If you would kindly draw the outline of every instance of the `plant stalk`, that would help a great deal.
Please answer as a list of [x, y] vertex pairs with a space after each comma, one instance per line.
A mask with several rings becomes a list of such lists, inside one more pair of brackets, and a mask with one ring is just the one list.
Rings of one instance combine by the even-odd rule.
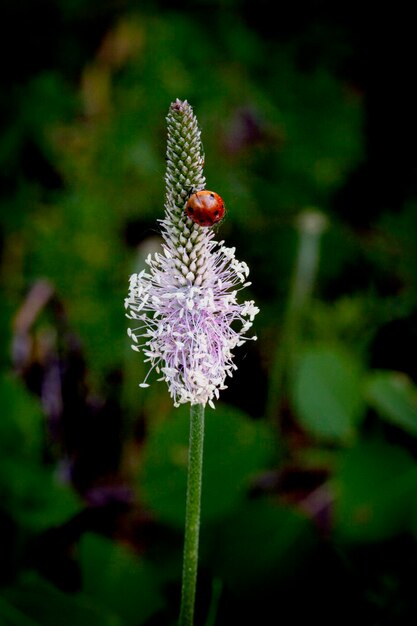
[[267, 419], [275, 426], [283, 394], [288, 391], [287, 386], [288, 378], [293, 362], [301, 332], [301, 324], [309, 303], [315, 282], [318, 268], [320, 249], [321, 237], [327, 226], [325, 215], [314, 209], [305, 210], [297, 219], [297, 228], [299, 235], [298, 248], [281, 335], [281, 340], [272, 365], [269, 391], [267, 400], [266, 413]]
[[201, 499], [204, 432], [204, 405], [192, 405], [190, 411], [190, 435], [188, 459], [188, 471], [186, 505], [182, 584], [181, 605], [179, 621], [179, 626], [193, 626], [197, 576]]

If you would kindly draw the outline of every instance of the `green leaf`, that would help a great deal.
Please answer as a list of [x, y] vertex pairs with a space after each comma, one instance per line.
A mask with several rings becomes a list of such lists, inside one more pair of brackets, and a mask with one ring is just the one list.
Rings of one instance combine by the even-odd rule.
[[[203, 470], [202, 508], [202, 521], [212, 521], [228, 514], [241, 500], [252, 478], [259, 472], [267, 467], [272, 457], [274, 436], [263, 422], [256, 422], [240, 411], [219, 404], [215, 410], [206, 410]], [[188, 455], [189, 425], [189, 407], [183, 407], [174, 412], [172, 418], [157, 426], [150, 434], [144, 448], [143, 463], [139, 478], [140, 482], [141, 496], [147, 505], [165, 522], [183, 528], [184, 521]]]
[[81, 501], [73, 489], [68, 485], [60, 481], [53, 468], [44, 468], [33, 463], [29, 464], [19, 460], [5, 457], [0, 459], [0, 485], [2, 496], [1, 506], [6, 507], [14, 518], [24, 527], [37, 531], [41, 531], [51, 526], [61, 524], [80, 511], [82, 505]]
[[405, 374], [394, 371], [377, 371], [371, 373], [368, 377], [366, 383], [366, 397], [369, 403], [381, 416], [389, 422], [404, 429], [408, 433], [415, 436], [417, 435], [417, 388]]
[[[88, 626], [124, 626], [123, 622], [116, 616], [95, 606], [90, 600], [81, 594], [68, 594], [59, 590], [45, 580], [33, 574], [26, 574], [17, 584], [4, 590], [3, 594], [4, 610], [9, 610], [9, 615], [13, 616], [11, 607], [16, 609], [16, 618], [14, 622], [9, 620], [10, 626], [72, 626], [88, 624]], [[21, 621], [18, 621], [20, 612], [22, 616]], [[0, 603], [0, 617], [2, 608]], [[27, 622], [22, 618], [27, 617]]]
[[102, 607], [108, 607], [113, 612], [121, 617], [127, 626], [139, 626], [143, 624], [159, 610], [163, 607], [163, 600], [157, 585], [153, 568], [147, 561], [138, 558], [122, 546], [99, 535], [87, 534], [82, 537], [80, 548], [80, 560], [83, 582], [83, 589], [86, 594], [95, 598]]
[[278, 582], [287, 579], [292, 575], [296, 576], [304, 569], [306, 560], [317, 541], [316, 534], [310, 521], [303, 515], [290, 508], [263, 498], [246, 502], [222, 523], [215, 535], [215, 542], [210, 557], [215, 571], [236, 592], [253, 594], [255, 589], [277, 588]]
[[353, 439], [358, 421], [363, 414], [364, 404], [361, 382], [361, 374], [359, 365], [352, 356], [342, 351], [328, 348], [315, 348], [307, 351], [300, 356], [292, 382], [292, 399], [294, 408], [301, 425], [311, 434], [316, 437], [340, 443], [346, 443]]
[[335, 532], [345, 539], [353, 541], [376, 541], [386, 539], [408, 528], [412, 502], [417, 498], [417, 464], [411, 456], [401, 448], [381, 442], [363, 442], [345, 453], [340, 466], [333, 477], [336, 496], [334, 524]]
[[19, 522], [23, 527], [38, 531], [63, 522], [80, 510], [81, 502], [69, 485], [61, 482], [55, 472], [55, 467], [42, 467], [42, 453], [44, 441], [44, 418], [39, 401], [27, 391], [19, 381], [11, 376], [0, 375], [0, 395], [2, 407], [2, 415], [0, 421], [0, 477], [1, 507], [8, 509], [13, 518]]
[[15, 607], [6, 600], [0, 596], [0, 624], [3, 626], [41, 626], [39, 622], [35, 621], [28, 617], [17, 608]]
[[0, 377], [0, 394], [1, 408], [0, 431], [0, 454], [12, 454], [16, 456], [34, 459], [40, 458], [41, 448], [43, 440], [44, 417], [39, 401], [16, 379], [11, 376], [3, 374]]

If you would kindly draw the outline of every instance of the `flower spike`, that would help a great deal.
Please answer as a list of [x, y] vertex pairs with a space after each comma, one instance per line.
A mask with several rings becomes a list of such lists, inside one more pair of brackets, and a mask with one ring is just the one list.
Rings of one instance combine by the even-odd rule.
[[[130, 277], [129, 294], [125, 301], [128, 318], [140, 321], [136, 328], [128, 330], [133, 349], [142, 351], [151, 366], [167, 384], [175, 406], [185, 403], [215, 406], [213, 400], [219, 398], [219, 391], [226, 388], [225, 379], [232, 375], [236, 367], [233, 362], [233, 350], [247, 340], [246, 334], [259, 310], [251, 300], [239, 305], [237, 298], [238, 292], [248, 285], [249, 266], [235, 258], [235, 249], [224, 246], [224, 242], [215, 242], [213, 229], [200, 226], [189, 218], [184, 210], [189, 194], [204, 190], [203, 153], [197, 121], [188, 102], [177, 100], [171, 104], [167, 118], [168, 128], [165, 215], [160, 221], [163, 240], [162, 251], [146, 258], [148, 269]], [[147, 386], [148, 373], [141, 386]], [[236, 322], [241, 326], [236, 330]]]

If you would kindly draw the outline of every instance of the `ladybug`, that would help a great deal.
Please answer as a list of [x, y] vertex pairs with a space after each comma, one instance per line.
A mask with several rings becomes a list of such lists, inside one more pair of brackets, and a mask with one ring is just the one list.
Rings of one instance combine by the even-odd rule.
[[215, 192], [208, 190], [203, 190], [192, 193], [187, 201], [185, 208], [185, 211], [187, 215], [192, 221], [200, 226], [209, 227], [222, 220], [225, 213], [225, 207], [223, 199]]

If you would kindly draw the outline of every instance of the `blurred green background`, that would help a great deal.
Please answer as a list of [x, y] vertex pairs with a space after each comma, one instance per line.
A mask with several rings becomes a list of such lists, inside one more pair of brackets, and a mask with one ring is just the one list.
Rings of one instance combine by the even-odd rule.
[[246, 294], [261, 308], [254, 327], [258, 338], [236, 351], [238, 370], [214, 411], [207, 408], [200, 561], [196, 625], [302, 623], [347, 624], [359, 618], [374, 625], [411, 624], [417, 620], [417, 211], [416, 96], [413, 91], [416, 51], [413, 23], [401, 4], [368, 15], [360, 5], [315, 0], [284, 5], [242, 0], [184, 2], [116, 0], [6, 0], [2, 4], [0, 120], [0, 339], [0, 626], [167, 626], [175, 624], [179, 609], [188, 432], [188, 407], [174, 410], [164, 385], [155, 381], [147, 391], [137, 387], [146, 370], [137, 354], [130, 350], [123, 305], [130, 273], [141, 268], [147, 254], [159, 245], [158, 219], [163, 215], [167, 111], [174, 99], [188, 99], [202, 127], [207, 185], [224, 197], [228, 214], [216, 233], [250, 266], [252, 283]]

